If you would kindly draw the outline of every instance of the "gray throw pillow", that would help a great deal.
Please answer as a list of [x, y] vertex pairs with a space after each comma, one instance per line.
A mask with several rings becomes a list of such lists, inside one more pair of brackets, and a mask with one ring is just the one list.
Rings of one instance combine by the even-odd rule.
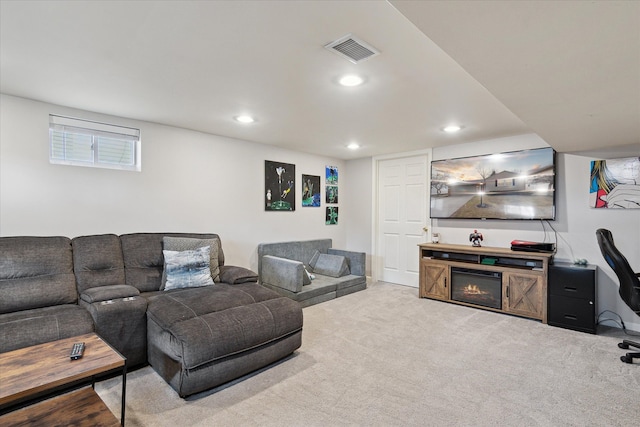
[[341, 277], [350, 274], [350, 272], [347, 260], [344, 256], [319, 253], [315, 253], [310, 262], [310, 267], [312, 268], [314, 273], [320, 274], [332, 277]]
[[[194, 250], [206, 246], [210, 247], [210, 262], [211, 276], [214, 282], [220, 282], [219, 276], [220, 272], [218, 258], [219, 253], [220, 241], [218, 238], [204, 239], [177, 237], [171, 237], [165, 236], [163, 239], [163, 250], [176, 251]], [[163, 272], [160, 290], [164, 289], [166, 281], [166, 267]]]
[[165, 262], [166, 280], [164, 290], [197, 287], [213, 285], [214, 283], [211, 277], [210, 264], [210, 247], [206, 246], [195, 250], [179, 251], [175, 251], [163, 250]]

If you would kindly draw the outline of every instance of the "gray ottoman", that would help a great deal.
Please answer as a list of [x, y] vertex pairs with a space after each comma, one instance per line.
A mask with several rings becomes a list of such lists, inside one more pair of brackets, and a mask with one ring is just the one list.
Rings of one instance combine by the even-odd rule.
[[157, 373], [183, 397], [212, 388], [264, 367], [289, 355], [300, 347], [303, 322], [302, 310], [299, 304], [255, 283], [230, 285], [223, 283], [217, 283], [213, 286], [165, 291], [150, 298], [147, 311], [148, 361]]

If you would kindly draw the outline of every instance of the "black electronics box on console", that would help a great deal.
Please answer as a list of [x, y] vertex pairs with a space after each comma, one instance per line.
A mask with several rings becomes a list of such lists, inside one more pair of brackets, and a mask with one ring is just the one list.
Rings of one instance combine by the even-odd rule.
[[538, 252], [551, 253], [555, 251], [555, 243], [550, 243], [536, 242], [517, 240], [513, 240], [511, 243], [511, 250], [517, 251], [534, 252]]

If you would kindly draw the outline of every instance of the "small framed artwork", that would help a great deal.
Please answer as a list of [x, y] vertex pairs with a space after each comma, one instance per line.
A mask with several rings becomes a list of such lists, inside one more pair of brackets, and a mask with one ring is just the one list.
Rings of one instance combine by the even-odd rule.
[[328, 185], [338, 185], [338, 177], [339, 179], [338, 171], [338, 167], [334, 166], [326, 166], [325, 171], [325, 184]]
[[590, 192], [590, 206], [594, 208], [623, 209], [640, 209], [640, 157], [630, 157], [628, 158], [622, 158], [603, 160], [597, 160], [591, 161]]
[[302, 207], [319, 207], [321, 203], [320, 188], [320, 176], [308, 175], [302, 174]]
[[295, 211], [296, 200], [295, 193], [295, 165], [291, 164], [265, 160], [265, 211]]
[[337, 204], [338, 202], [338, 188], [337, 186], [333, 186], [327, 185], [325, 189], [325, 191], [326, 203], [331, 204]]
[[338, 207], [336, 206], [329, 206], [327, 207], [326, 208], [326, 215], [325, 224], [328, 225], [337, 225], [338, 223]]

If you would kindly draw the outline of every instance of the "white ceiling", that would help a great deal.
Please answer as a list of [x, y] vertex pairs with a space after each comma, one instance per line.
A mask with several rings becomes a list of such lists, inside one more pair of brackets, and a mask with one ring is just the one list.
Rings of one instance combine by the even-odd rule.
[[[176, 126], [311, 153], [346, 159], [408, 151], [534, 132], [560, 152], [608, 150], [622, 155], [640, 155], [640, 1], [545, 2], [511, 1], [121, 1], [19, 2], [0, 0], [0, 92], [8, 94], [106, 114]], [[381, 54], [356, 65], [322, 47], [350, 32], [379, 50]], [[355, 88], [340, 87], [335, 80], [344, 73], [360, 73], [367, 83]], [[242, 112], [257, 116], [257, 123], [242, 126], [232, 119]], [[452, 122], [465, 126], [456, 136], [444, 133], [441, 129]], [[345, 146], [356, 141], [363, 148], [351, 152]]]

